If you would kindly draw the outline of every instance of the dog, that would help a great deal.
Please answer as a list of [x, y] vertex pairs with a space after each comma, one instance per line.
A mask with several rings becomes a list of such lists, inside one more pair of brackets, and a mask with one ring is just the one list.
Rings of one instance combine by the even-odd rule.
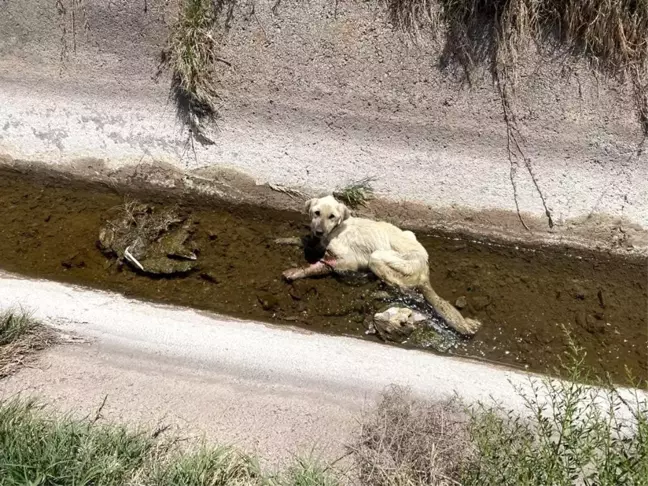
[[482, 325], [477, 321], [472, 319], [464, 318], [456, 308], [436, 294], [429, 281], [428, 253], [411, 231], [404, 231], [390, 223], [362, 218], [352, 217], [348, 208], [332, 196], [311, 199], [306, 202], [305, 209], [311, 220], [310, 228], [313, 236], [321, 240], [326, 249], [325, 257], [307, 267], [289, 269], [283, 273], [283, 277], [288, 281], [340, 272], [369, 270], [383, 281], [404, 291], [419, 290], [426, 300], [447, 323], [451, 327], [462, 335], [474, 335]]

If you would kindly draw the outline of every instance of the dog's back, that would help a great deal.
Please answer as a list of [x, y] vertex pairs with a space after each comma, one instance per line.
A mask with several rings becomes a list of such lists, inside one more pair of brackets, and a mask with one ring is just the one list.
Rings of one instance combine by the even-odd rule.
[[372, 253], [376, 251], [387, 251], [392, 250], [402, 254], [416, 255], [427, 262], [427, 253], [425, 249], [418, 241], [413, 233], [409, 231], [404, 231], [390, 223], [362, 218], [351, 217], [346, 220], [330, 235], [329, 248], [332, 254], [349, 258], [352, 254], [361, 266], [367, 266]]

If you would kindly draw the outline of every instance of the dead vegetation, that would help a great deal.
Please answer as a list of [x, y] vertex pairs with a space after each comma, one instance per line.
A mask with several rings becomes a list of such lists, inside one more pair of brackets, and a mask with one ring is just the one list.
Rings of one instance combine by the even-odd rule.
[[135, 201], [129, 201], [111, 209], [106, 216], [106, 220], [99, 231], [98, 247], [107, 256], [116, 258], [117, 265], [120, 266], [126, 261], [139, 271], [156, 275], [172, 275], [186, 273], [194, 269], [197, 263], [197, 249], [191, 237], [193, 233], [191, 220], [180, 214], [178, 207], [158, 208]]
[[178, 112], [178, 116], [189, 128], [193, 136], [202, 143], [213, 143], [206, 134], [205, 123], [214, 122], [217, 116], [217, 106], [219, 98], [218, 87], [219, 79], [216, 63], [230, 65], [227, 61], [219, 57], [220, 41], [217, 37], [214, 29], [220, 8], [216, 5], [222, 3], [211, 0], [180, 0], [178, 17], [171, 29], [167, 47], [162, 53], [161, 68], [167, 69], [172, 73], [171, 90]]
[[412, 396], [407, 389], [395, 387], [385, 392], [375, 408], [362, 416], [360, 429], [350, 451], [356, 463], [359, 483], [364, 486], [535, 486], [542, 485], [591, 486], [646, 485], [648, 476], [648, 404], [644, 379], [634, 380], [635, 388], [621, 392], [608, 383], [598, 381], [597, 386], [585, 385], [593, 380], [585, 361], [585, 352], [571, 341], [562, 366], [566, 380], [556, 380], [549, 377], [529, 377], [529, 387], [516, 387], [516, 393], [524, 405], [524, 411], [505, 408], [494, 401], [468, 404], [457, 401], [430, 401]]
[[441, 61], [441, 67], [460, 66], [467, 82], [471, 84], [473, 74], [478, 67], [485, 67], [491, 72], [501, 98], [503, 120], [506, 126], [511, 181], [520, 222], [528, 229], [520, 214], [517, 197], [516, 175], [519, 168], [526, 170], [542, 202], [549, 226], [553, 228], [553, 219], [545, 197], [534, 173], [532, 161], [525, 153], [525, 140], [518, 126], [515, 105], [516, 84], [523, 59], [532, 48], [546, 59], [578, 60], [585, 59], [594, 71], [630, 86], [634, 93], [637, 115], [645, 137], [648, 133], [648, 1], [642, 0], [386, 0], [391, 20], [397, 27], [409, 33], [416, 40], [430, 34], [441, 39], [444, 45]]
[[368, 415], [362, 424], [356, 441], [350, 448], [356, 464], [361, 484], [373, 486], [406, 486], [425, 485], [446, 486], [458, 484], [461, 466], [471, 453], [466, 416], [454, 401], [427, 402], [412, 397], [407, 390], [399, 387], [393, 387], [385, 392], [374, 410]]
[[622, 81], [645, 80], [648, 57], [648, 2], [642, 0], [388, 0], [387, 4], [392, 22], [399, 28], [418, 38], [430, 33], [442, 36], [445, 40], [444, 64], [455, 60], [465, 69], [467, 77], [479, 65], [485, 63], [511, 81], [515, 81], [519, 62], [529, 47], [534, 47], [542, 53], [554, 55], [560, 52], [587, 59], [597, 71], [617, 78]]
[[54, 335], [52, 331], [23, 311], [11, 310], [0, 313], [0, 379], [14, 373], [17, 368], [28, 361], [33, 353], [44, 349], [54, 343]]
[[106, 248], [111, 250], [119, 259], [129, 250], [135, 253], [139, 253], [140, 248], [147, 245], [156, 240], [172, 227], [184, 221], [184, 218], [180, 217], [176, 208], [156, 212], [152, 206], [135, 201], [128, 201], [121, 205], [114, 207], [107, 216], [107, 221], [100, 233], [100, 241]]

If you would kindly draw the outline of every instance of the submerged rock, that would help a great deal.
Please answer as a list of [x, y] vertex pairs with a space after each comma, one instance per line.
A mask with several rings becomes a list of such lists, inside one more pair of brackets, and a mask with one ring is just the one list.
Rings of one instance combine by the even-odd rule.
[[461, 296], [457, 298], [455, 303], [455, 307], [460, 310], [465, 308], [467, 305], [467, 299], [465, 296]]
[[456, 339], [451, 336], [442, 333], [429, 324], [424, 324], [426, 325], [419, 326], [410, 336], [407, 342], [416, 346], [433, 349], [440, 352], [445, 352], [456, 345]]
[[120, 262], [126, 261], [141, 272], [154, 275], [174, 275], [187, 273], [197, 267], [197, 247], [191, 238], [193, 233], [191, 221], [179, 215], [177, 211], [168, 209], [156, 210], [148, 205], [132, 202], [116, 208], [111, 216], [100, 228], [98, 246], [101, 251], [108, 256], [116, 258]]

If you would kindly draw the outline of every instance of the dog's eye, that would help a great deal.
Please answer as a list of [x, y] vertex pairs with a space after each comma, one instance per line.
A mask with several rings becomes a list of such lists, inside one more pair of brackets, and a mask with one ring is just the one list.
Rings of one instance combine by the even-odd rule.
[[330, 220], [333, 220], [335, 217], [334, 213], [333, 215], [332, 213], [329, 217]]
[[320, 215], [320, 211], [315, 211], [314, 214], [315, 216], [319, 217]]

